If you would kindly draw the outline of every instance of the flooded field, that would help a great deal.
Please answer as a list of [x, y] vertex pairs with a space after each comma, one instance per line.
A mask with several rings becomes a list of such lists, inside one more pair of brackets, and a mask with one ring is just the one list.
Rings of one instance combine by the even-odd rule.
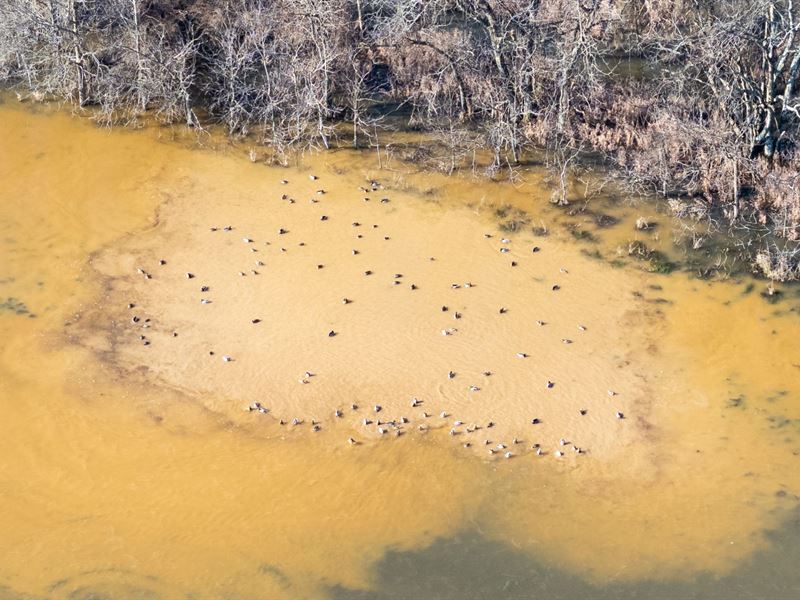
[[[708, 282], [632, 258], [630, 242], [641, 242], [676, 263], [683, 257], [671, 241], [685, 226], [641, 204], [600, 197], [584, 212], [553, 208], [544, 174], [531, 167], [517, 184], [416, 173], [398, 160], [379, 170], [374, 154], [343, 151], [305, 157], [288, 169], [248, 161], [245, 147], [206, 148], [167, 129], [107, 130], [60, 112], [4, 104], [0, 114], [0, 598], [646, 598], [792, 598], [798, 595], [800, 454], [800, 289], [787, 286], [765, 300], [766, 283], [743, 277]], [[633, 225], [641, 215], [655, 222], [642, 232]]]

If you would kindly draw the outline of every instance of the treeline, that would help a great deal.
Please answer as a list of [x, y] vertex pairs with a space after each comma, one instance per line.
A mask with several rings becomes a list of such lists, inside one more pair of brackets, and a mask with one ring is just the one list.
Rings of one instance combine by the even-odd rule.
[[[232, 135], [256, 134], [279, 155], [299, 146], [371, 145], [387, 114], [401, 115], [409, 125], [432, 131], [443, 149], [445, 169], [456, 169], [478, 148], [491, 150], [493, 170], [517, 164], [529, 149], [544, 147], [563, 175], [580, 155], [595, 151], [614, 161], [629, 180], [672, 198], [676, 211], [714, 211], [734, 223], [762, 223], [791, 241], [800, 238], [800, 186], [796, 145], [800, 120], [800, 9], [793, 0], [1, 0], [0, 5], [0, 79], [39, 99], [66, 99], [95, 110], [95, 115], [114, 123], [132, 121], [144, 113], [196, 127], [208, 122], [222, 123]], [[800, 277], [796, 261], [790, 255], [786, 274], [777, 273], [786, 254], [761, 260], [780, 277]], [[568, 201], [564, 187], [557, 201]]]

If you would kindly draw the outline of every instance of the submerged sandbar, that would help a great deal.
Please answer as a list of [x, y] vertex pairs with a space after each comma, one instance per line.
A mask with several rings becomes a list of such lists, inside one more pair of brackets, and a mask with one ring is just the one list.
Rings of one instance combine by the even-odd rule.
[[369, 442], [382, 437], [433, 429], [449, 432], [455, 442], [486, 454], [536, 454], [573, 460], [580, 452], [595, 457], [609, 456], [637, 438], [638, 425], [647, 418], [646, 369], [631, 358], [632, 338], [641, 346], [643, 314], [631, 293], [637, 275], [601, 265], [563, 243], [527, 233], [505, 234], [489, 219], [464, 208], [444, 208], [413, 194], [353, 175], [336, 175], [317, 163], [315, 172], [239, 165], [225, 180], [194, 171], [195, 196], [190, 187], [164, 201], [155, 227], [99, 254], [92, 263], [110, 283], [107, 303], [92, 322], [111, 334], [101, 345], [116, 366], [192, 394], [237, 421], [259, 419], [267, 426], [284, 425], [309, 430], [346, 425], [341, 441]]

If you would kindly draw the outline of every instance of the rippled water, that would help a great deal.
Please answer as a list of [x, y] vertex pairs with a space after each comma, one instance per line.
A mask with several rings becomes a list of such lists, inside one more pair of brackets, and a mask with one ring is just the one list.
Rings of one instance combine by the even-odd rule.
[[[372, 155], [343, 152], [305, 159], [299, 170], [249, 164], [240, 150], [190, 149], [169, 130], [108, 131], [63, 114], [2, 104], [0, 112], [0, 572], [0, 598], [135, 598], [212, 597], [245, 598], [612, 598], [791, 598], [799, 594], [797, 509], [800, 484], [800, 293], [788, 286], [774, 304], [760, 296], [766, 284], [745, 279], [719, 282], [645, 273], [621, 251], [625, 265], [586, 256], [599, 248], [606, 257], [636, 238], [678, 256], [668, 243], [678, 225], [657, 214], [658, 228], [642, 233], [631, 227], [642, 206], [596, 204], [620, 222], [606, 229], [584, 213], [571, 216], [549, 206], [543, 175], [531, 170], [519, 186], [377, 170]], [[580, 462], [534, 461], [531, 455], [503, 463], [467, 452], [446, 435], [411, 435], [354, 448], [342, 442], [348, 432], [326, 426], [320, 434], [265, 427], [243, 415], [241, 400], [210, 386], [188, 387], [182, 379], [148, 378], [164, 361], [120, 362], [101, 319], [114, 313], [126, 280], [97, 271], [106, 259], [155, 238], [173, 206], [194, 206], [199, 217], [234, 199], [246, 210], [253, 194], [280, 192], [279, 178], [304, 178], [312, 167], [332, 189], [372, 176], [386, 182], [390, 194], [407, 198], [392, 223], [399, 237], [426, 223], [460, 223], [463, 230], [494, 230], [523, 208], [530, 227], [546, 227], [550, 235], [539, 242], [529, 233], [515, 233], [514, 243], [543, 243], [568, 264], [592, 264], [592, 275], [572, 284], [577, 307], [603, 296], [592, 317], [615, 331], [582, 359], [589, 368], [613, 354], [631, 361], [644, 390], [632, 405], [634, 435], [615, 451]], [[449, 240], [447, 252], [483, 260], [466, 238]], [[512, 408], [522, 380], [511, 379], [504, 389]], [[343, 377], [354, 389], [362, 379], [355, 369]], [[414, 359], [402, 358], [403, 373], [413, 378]], [[297, 299], [315, 309], [312, 292]], [[592, 287], [607, 280], [612, 290]]]

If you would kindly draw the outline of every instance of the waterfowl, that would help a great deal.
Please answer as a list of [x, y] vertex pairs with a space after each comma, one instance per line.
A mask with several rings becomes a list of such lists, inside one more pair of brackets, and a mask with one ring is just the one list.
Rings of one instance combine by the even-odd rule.
[[210, 289], [210, 287], [206, 285], [202, 285], [200, 289], [201, 292], [208, 292]]
[[452, 371], [449, 371], [448, 374], [448, 379], [453, 379], [456, 375], [456, 373]]
[[331, 338], [336, 336], [337, 334], [337, 332], [333, 330], [330, 330], [328, 333], [328, 337]]
[[251, 321], [252, 324], [257, 324], [261, 322], [261, 319], [257, 318], [253, 319]]
[[517, 352], [516, 355], [518, 358], [523, 359], [528, 357], [529, 356], [527, 353], [521, 352]]
[[194, 273], [188, 272], [186, 274], [186, 278], [189, 279], [191, 279], [195, 277]]
[[505, 314], [509, 311], [504, 307], [501, 307], [499, 310], [499, 314]]
[[350, 437], [348, 439], [348, 443], [351, 445], [356, 445], [357, 443], [357, 442], [354, 438]]
[[509, 451], [505, 453], [504, 456], [506, 459], [510, 459], [513, 455], [513, 453]]
[[616, 418], [620, 419], [624, 419], [625, 417], [624, 413], [620, 412], [616, 412]]
[[231, 356], [225, 355], [222, 358], [223, 362], [232, 362], [233, 360], [233, 358]]
[[246, 237], [244, 237], [243, 240], [244, 243], [248, 243], [248, 244], [253, 242], [253, 239]]
[[549, 389], [554, 387], [554, 382], [548, 380], [546, 383], [546, 387]]

